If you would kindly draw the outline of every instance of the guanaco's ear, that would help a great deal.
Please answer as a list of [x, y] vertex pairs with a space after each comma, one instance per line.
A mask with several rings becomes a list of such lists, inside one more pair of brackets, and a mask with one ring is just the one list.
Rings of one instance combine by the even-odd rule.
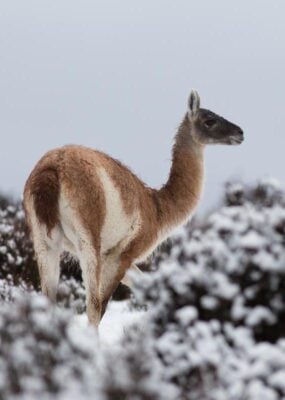
[[192, 90], [188, 100], [188, 113], [189, 117], [193, 117], [199, 109], [200, 107], [200, 98], [198, 93], [196, 90]]

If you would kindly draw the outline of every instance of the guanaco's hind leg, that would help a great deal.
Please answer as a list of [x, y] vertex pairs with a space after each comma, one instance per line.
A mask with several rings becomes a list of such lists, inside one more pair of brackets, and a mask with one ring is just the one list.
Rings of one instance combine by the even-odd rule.
[[59, 279], [60, 269], [60, 258], [61, 250], [62, 236], [60, 229], [56, 228], [52, 231], [50, 237], [47, 236], [46, 230], [44, 226], [33, 226], [33, 236], [34, 248], [37, 261], [40, 278], [41, 289], [43, 294], [47, 296], [52, 302], [56, 301], [58, 283]]
[[100, 288], [100, 296], [102, 300], [101, 320], [106, 310], [107, 305], [111, 297], [115, 291], [119, 284], [120, 280], [118, 280], [118, 272], [119, 258], [117, 254], [112, 254], [102, 258], [102, 264], [100, 277], [101, 281]]
[[[122, 279], [124, 278], [125, 273], [129, 266], [129, 260], [115, 254], [107, 256], [101, 258], [93, 248], [85, 244], [81, 250], [79, 258], [82, 271], [83, 279], [85, 285], [87, 296], [87, 313], [89, 322], [97, 327], [105, 312], [108, 302]], [[135, 265], [134, 269], [141, 272]]]
[[42, 293], [49, 298], [52, 302], [56, 302], [58, 284], [59, 280], [60, 257], [60, 253], [52, 249], [48, 249], [41, 252], [37, 255], [37, 257], [40, 279]]
[[87, 314], [89, 322], [97, 328], [99, 324], [101, 319], [102, 301], [100, 294], [100, 281], [101, 265], [100, 258], [96, 252], [91, 246], [83, 246], [82, 250], [79, 257], [80, 264], [82, 272], [83, 280], [85, 286], [86, 292], [86, 296]]
[[[102, 260], [102, 266], [100, 280], [101, 278], [101, 284], [100, 286], [101, 290], [102, 308], [101, 319], [106, 311], [107, 304], [117, 288], [120, 282], [126, 283], [131, 288], [131, 281], [125, 274], [130, 265], [130, 261], [121, 255], [113, 255], [109, 256]], [[134, 264], [131, 268], [142, 273]]]

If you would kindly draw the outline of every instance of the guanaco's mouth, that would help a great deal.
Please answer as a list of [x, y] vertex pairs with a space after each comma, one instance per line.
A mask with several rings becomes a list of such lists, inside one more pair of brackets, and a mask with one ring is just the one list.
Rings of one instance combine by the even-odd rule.
[[232, 136], [234, 137], [230, 137], [229, 142], [229, 144], [233, 145], [237, 145], [241, 144], [244, 140], [243, 136]]
[[244, 139], [243, 133], [241, 129], [238, 129], [234, 134], [229, 137], [229, 144], [234, 145], [238, 145], [242, 143]]

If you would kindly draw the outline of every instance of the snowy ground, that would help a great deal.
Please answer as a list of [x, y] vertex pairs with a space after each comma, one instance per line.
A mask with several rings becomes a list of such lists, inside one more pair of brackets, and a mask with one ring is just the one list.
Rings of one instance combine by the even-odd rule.
[[[146, 311], [131, 309], [130, 306], [129, 301], [111, 301], [108, 306], [107, 310], [100, 324], [99, 330], [100, 342], [102, 345], [110, 346], [108, 345], [116, 346], [120, 340], [127, 331], [130, 326], [135, 322], [142, 321], [146, 315]], [[77, 329], [88, 325], [87, 315], [85, 314], [74, 316], [74, 324], [73, 329]]]

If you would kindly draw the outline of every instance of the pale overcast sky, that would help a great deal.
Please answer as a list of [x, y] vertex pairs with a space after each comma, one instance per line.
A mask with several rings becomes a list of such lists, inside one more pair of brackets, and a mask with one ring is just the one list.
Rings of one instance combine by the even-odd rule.
[[37, 160], [49, 149], [68, 143], [77, 143], [98, 148], [121, 160], [150, 185], [159, 186], [166, 180], [169, 170], [172, 139], [186, 109], [186, 100], [192, 86], [199, 91], [203, 108], [209, 108], [240, 125], [244, 129], [246, 141], [239, 147], [209, 147], [206, 152], [206, 186], [201, 208], [213, 205], [219, 197], [223, 182], [232, 177], [250, 181], [260, 177], [273, 176], [284, 182], [285, 112], [285, 0], [207, 0], [145, 0], [140, 2], [132, 0], [61, 0], [57, 1], [37, 0], [0, 0], [0, 190], [17, 195], [21, 193], [25, 180]]

